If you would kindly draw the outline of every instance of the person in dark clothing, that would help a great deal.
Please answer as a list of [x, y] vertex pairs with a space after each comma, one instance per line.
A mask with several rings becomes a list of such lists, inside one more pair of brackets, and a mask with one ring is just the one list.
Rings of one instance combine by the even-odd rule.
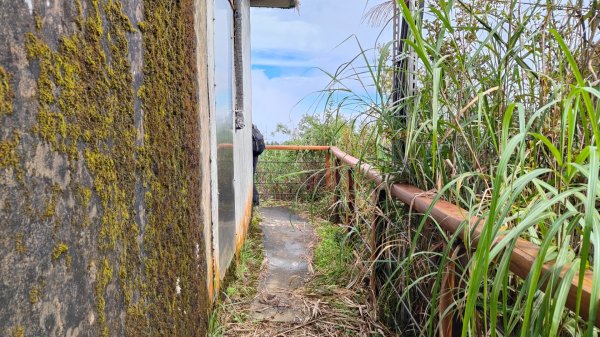
[[[255, 125], [253, 123], [252, 128], [252, 138], [253, 160], [253, 174], [255, 180], [256, 174], [256, 169], [259, 155], [264, 151], [265, 147], [264, 137]], [[258, 207], [259, 203], [259, 195], [255, 181], [253, 184], [253, 205]]]

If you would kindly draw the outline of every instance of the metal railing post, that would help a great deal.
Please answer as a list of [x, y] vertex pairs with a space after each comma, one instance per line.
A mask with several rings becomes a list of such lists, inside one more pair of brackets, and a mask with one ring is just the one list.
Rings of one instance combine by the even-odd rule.
[[380, 228], [382, 228], [385, 220], [383, 216], [386, 199], [386, 192], [385, 188], [379, 187], [373, 195], [373, 203], [376, 207], [373, 213], [373, 218], [372, 218], [370, 235], [371, 257], [371, 274], [369, 280], [371, 291], [373, 298], [373, 303], [377, 302], [376, 301], [378, 291], [377, 286], [377, 273], [379, 269], [377, 261], [379, 258], [381, 242], [379, 235]]
[[334, 160], [333, 175], [333, 207], [331, 221], [334, 223], [340, 223], [341, 221], [340, 213], [341, 209], [341, 201], [339, 184], [341, 180], [340, 170], [341, 168], [341, 163], [337, 156]]
[[354, 172], [353, 168], [349, 167], [346, 174], [347, 174], [347, 210], [345, 220], [346, 220], [345, 224], [350, 226], [354, 219], [355, 213], [355, 187]]
[[332, 189], [331, 176], [331, 152], [327, 149], [325, 156], [325, 176], [326, 188], [331, 189]]

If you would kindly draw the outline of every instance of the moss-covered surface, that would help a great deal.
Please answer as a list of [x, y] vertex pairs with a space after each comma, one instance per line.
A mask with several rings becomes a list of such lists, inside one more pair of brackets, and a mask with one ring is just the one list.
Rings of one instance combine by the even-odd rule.
[[[35, 18], [35, 31], [25, 35], [28, 60], [36, 69], [38, 112], [33, 134], [68, 160], [68, 170], [75, 173], [82, 161], [93, 182], [88, 186], [80, 182], [71, 182], [65, 191], [56, 185], [47, 186], [53, 191], [40, 215], [56, 227], [74, 223], [63, 220], [56, 210], [61, 201], [74, 194], [77, 208], [86, 210], [93, 203], [97, 203], [99, 216], [91, 227], [86, 219], [81, 219], [82, 228], [98, 232], [90, 234], [97, 243], [96, 254], [88, 264], [93, 265], [91, 278], [95, 279], [96, 313], [99, 334], [103, 336], [121, 335], [123, 330], [127, 336], [201, 336], [205, 333], [207, 307], [206, 266], [199, 214], [198, 123], [195, 42], [192, 0], [177, 1], [144, 0], [144, 20], [137, 31], [118, 0], [90, 0], [75, 2], [76, 28], [74, 33], [60, 36], [56, 44], [47, 40], [41, 18]], [[141, 32], [143, 39], [144, 68], [142, 88], [135, 94], [131, 69], [128, 38]], [[66, 231], [56, 231], [55, 243], [49, 254], [54, 261], [64, 258], [69, 271], [76, 250], [68, 247], [76, 238], [59, 236]], [[18, 147], [20, 138], [15, 134], [14, 138], [0, 143], [0, 168], [19, 167]], [[4, 104], [12, 98], [7, 74], [0, 68], [0, 113], [5, 112]], [[143, 111], [143, 129], [151, 132], [139, 135], [135, 122], [135, 97], [138, 93]], [[135, 210], [141, 199], [147, 218], [140, 217]], [[124, 326], [115, 307], [127, 312]], [[22, 240], [15, 243], [17, 250], [24, 246]], [[116, 286], [117, 292], [107, 290], [111, 284]], [[136, 144], [136, 137], [143, 139], [143, 144]], [[142, 192], [135, 187], [141, 182]]]
[[35, 285], [30, 289], [29, 294], [29, 300], [31, 304], [35, 304], [39, 302], [41, 294], [40, 291], [40, 287], [37, 285]]
[[[145, 139], [143, 170], [144, 183], [149, 190], [145, 197], [149, 207], [148, 218], [149, 224], [144, 240], [145, 246], [153, 247], [146, 262], [146, 281], [147, 297], [154, 299], [147, 308], [150, 317], [170, 317], [170, 320], [149, 320], [151, 330], [165, 336], [190, 336], [203, 335], [205, 331], [206, 301], [206, 267], [203, 255], [200, 220], [196, 210], [200, 209], [200, 186], [198, 150], [199, 146], [196, 73], [195, 40], [193, 16], [193, 0], [174, 2], [159, 0], [145, 0], [144, 5], [144, 22], [139, 25], [143, 32], [144, 62], [144, 73], [153, 75], [145, 77], [139, 93], [145, 115], [145, 129], [150, 131]], [[181, 291], [177, 291], [176, 284], [180, 285]]]
[[67, 245], [63, 243], [60, 243], [56, 245], [55, 246], [52, 253], [52, 257], [54, 261], [58, 260], [61, 256], [67, 252], [69, 248], [68, 245]]
[[27, 253], [27, 247], [25, 246], [24, 239], [24, 233], [18, 233], [15, 238], [15, 248], [16, 252], [20, 254], [24, 254]]
[[12, 113], [13, 107], [12, 101], [13, 99], [13, 93], [11, 89], [10, 82], [11, 77], [1, 65], [0, 68], [0, 117]]
[[[39, 33], [28, 33], [26, 46], [29, 59], [40, 67], [37, 82], [38, 122], [34, 130], [41, 139], [50, 143], [53, 149], [67, 156], [71, 160], [72, 170], [75, 170], [76, 160], [83, 159], [93, 178], [94, 192], [100, 202], [102, 212], [97, 240], [103, 268], [97, 278], [96, 292], [99, 322], [104, 335], [110, 334], [105, 318], [105, 288], [113, 278], [112, 268], [104, 268], [106, 264], [122, 265], [123, 269], [134, 271], [139, 268], [140, 250], [136, 240], [138, 228], [134, 221], [133, 208], [136, 166], [134, 141], [135, 137], [133, 95], [126, 34], [133, 32], [133, 27], [122, 11], [119, 3], [111, 0], [104, 2], [94, 0], [86, 6], [88, 12], [84, 13], [82, 4], [78, 3], [78, 32], [70, 36], [61, 36], [57, 50], [52, 50]], [[119, 282], [124, 299], [130, 299], [134, 280], [130, 275], [123, 273]], [[53, 218], [55, 211], [58, 191], [54, 186], [52, 196], [48, 201], [45, 213], [46, 218]], [[68, 250], [68, 245], [59, 242], [51, 253], [55, 261]], [[85, 202], [92, 197], [83, 192]], [[126, 306], [131, 304], [125, 300]]]
[[15, 327], [12, 333], [12, 337], [25, 337], [25, 330], [23, 326], [18, 326], [16, 327]]
[[13, 138], [8, 140], [0, 141], [0, 169], [12, 167], [13, 169], [18, 170], [19, 164], [19, 160], [16, 149], [19, 144], [20, 140], [19, 134], [15, 132]]

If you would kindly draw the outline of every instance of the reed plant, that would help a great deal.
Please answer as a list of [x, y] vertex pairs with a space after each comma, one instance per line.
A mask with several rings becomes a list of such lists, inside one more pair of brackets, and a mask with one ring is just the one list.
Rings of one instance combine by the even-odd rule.
[[[450, 335], [440, 329], [442, 321], [450, 319], [458, 336], [596, 336], [595, 319], [598, 313], [598, 301], [592, 301], [584, 321], [579, 306], [570, 311], [565, 305], [571, 281], [575, 278], [581, 287], [585, 270], [593, 273], [592, 299], [600, 296], [600, 194], [599, 177], [600, 101], [600, 29], [600, 4], [596, 1], [531, 1], [441, 0], [411, 10], [404, 1], [397, 2], [409, 29], [404, 58], [414, 56], [415, 91], [398, 102], [391, 102], [391, 43], [362, 51], [330, 74], [331, 84], [322, 92], [328, 112], [360, 111], [346, 122], [351, 131], [343, 142], [336, 136], [329, 143], [339, 145], [387, 174], [388, 180], [410, 182], [434, 196], [454, 203], [481, 220], [482, 233], [476, 245], [444, 231], [426, 214], [415, 215], [410, 208], [391, 201], [375, 210], [368, 204], [375, 186], [360, 183], [363, 208], [359, 207], [351, 232], [364, 246], [365, 265], [377, 271], [379, 285], [378, 298], [381, 318], [408, 336]], [[517, 239], [525, 239], [541, 247], [532, 270], [524, 280], [509, 272], [511, 254]], [[379, 249], [368, 246], [373, 212], [380, 212], [386, 223], [377, 231]], [[442, 283], [451, 277], [456, 287], [449, 293], [442, 292]], [[552, 261], [553, 269], [548, 273], [542, 273], [543, 264]]]

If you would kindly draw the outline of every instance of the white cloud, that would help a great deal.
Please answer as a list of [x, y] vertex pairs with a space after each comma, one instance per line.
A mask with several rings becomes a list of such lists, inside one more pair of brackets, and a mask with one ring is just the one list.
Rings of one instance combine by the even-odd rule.
[[272, 9], [270, 10], [253, 10], [252, 15], [252, 46], [254, 50], [279, 50], [309, 52], [317, 52], [325, 47], [326, 43], [319, 31], [319, 26], [314, 23], [298, 19], [282, 17], [277, 13], [282, 11]]
[[[313, 112], [314, 107], [310, 107], [314, 102], [311, 98], [319, 95], [315, 91], [325, 87], [328, 82], [328, 78], [323, 75], [305, 76], [289, 76], [269, 78], [263, 70], [253, 70], [252, 75], [254, 97], [253, 98], [253, 120], [265, 136], [268, 141], [274, 140], [278, 141], [282, 140], [281, 135], [276, 137], [271, 136], [271, 133], [275, 131], [277, 124], [282, 124], [293, 127], [300, 119], [304, 114]], [[310, 95], [309, 99], [302, 99]]]
[[[359, 53], [358, 39], [364, 49], [374, 48], [382, 29], [378, 27], [371, 27], [363, 21], [365, 9], [384, 1], [330, 0], [303, 0], [300, 10], [252, 9], [252, 34], [253, 64], [263, 67], [277, 68], [278, 72], [270, 73], [260, 70], [253, 70], [253, 118], [255, 122], [268, 138], [278, 123], [282, 123], [293, 129], [303, 114], [313, 112], [315, 92], [324, 89], [330, 80], [326, 75], [317, 71], [307, 71], [298, 75], [298, 71], [289, 71], [291, 67], [311, 69], [319, 68], [333, 74], [342, 63], [349, 61]], [[385, 32], [379, 43], [387, 42], [391, 36], [391, 32]]]

